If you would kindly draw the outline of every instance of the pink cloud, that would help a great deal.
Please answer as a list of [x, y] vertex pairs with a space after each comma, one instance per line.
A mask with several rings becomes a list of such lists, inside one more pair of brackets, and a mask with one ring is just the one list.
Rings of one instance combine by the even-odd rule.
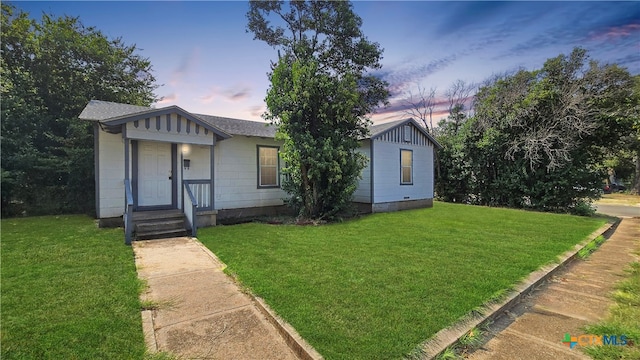
[[611, 27], [599, 32], [591, 32], [588, 37], [592, 40], [612, 40], [621, 38], [631, 36], [640, 31], [640, 23], [636, 23], [632, 24], [628, 24], [623, 26]]
[[171, 93], [171, 94], [161, 97], [161, 99], [155, 103], [161, 105], [165, 104], [169, 104], [175, 102], [178, 98], [177, 94], [175, 93]]
[[249, 109], [251, 115], [255, 117], [261, 117], [263, 113], [267, 110], [265, 105], [254, 105], [256, 106], [251, 106]]
[[213, 102], [213, 101], [217, 95], [217, 91], [213, 90], [207, 94], [204, 95], [199, 98], [201, 102], [201, 103], [206, 104]]
[[199, 97], [201, 103], [208, 104], [214, 101], [218, 97], [224, 100], [232, 102], [238, 102], [246, 99], [250, 97], [251, 93], [251, 89], [249, 87], [236, 85], [226, 89], [221, 89], [217, 87], [212, 89], [207, 93]]

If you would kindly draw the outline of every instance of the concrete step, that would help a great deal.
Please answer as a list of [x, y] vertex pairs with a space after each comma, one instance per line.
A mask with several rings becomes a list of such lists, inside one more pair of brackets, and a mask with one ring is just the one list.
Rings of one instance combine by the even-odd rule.
[[134, 234], [136, 240], [143, 240], [164, 238], [186, 236], [188, 233], [185, 226], [185, 217], [181, 210], [172, 210], [134, 212], [133, 216]]
[[139, 233], [167, 230], [184, 229], [184, 218], [177, 219], [171, 219], [165, 220], [163, 219], [151, 221], [137, 222], [135, 226], [136, 232]]
[[172, 219], [183, 218], [184, 216], [181, 210], [175, 209], [170, 210], [146, 211], [134, 212], [132, 218], [134, 222], [137, 221], [157, 220], [166, 219]]
[[181, 229], [164, 230], [158, 231], [154, 231], [136, 234], [136, 240], [147, 240], [158, 239], [178, 237], [182, 237], [187, 236], [187, 230], [183, 228]]

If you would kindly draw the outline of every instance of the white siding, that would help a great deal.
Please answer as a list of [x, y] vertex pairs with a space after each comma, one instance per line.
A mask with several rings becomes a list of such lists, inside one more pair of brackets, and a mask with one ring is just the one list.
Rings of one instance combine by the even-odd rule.
[[[367, 161], [367, 166], [363, 169], [361, 173], [362, 177], [359, 181], [358, 187], [353, 195], [353, 202], [371, 203], [371, 161]], [[363, 154], [370, 160], [370, 140], [365, 140], [361, 142], [361, 146], [357, 151]]]
[[190, 169], [184, 169], [183, 160], [178, 165], [178, 171], [181, 167], [184, 180], [195, 180], [210, 179], [211, 175], [210, 168], [211, 164], [210, 157], [210, 146], [200, 145], [178, 144], [178, 157], [180, 160], [180, 152], [182, 152], [182, 159], [190, 159]]
[[99, 184], [98, 193], [100, 206], [98, 216], [100, 218], [106, 218], [122, 216], [124, 211], [125, 194], [124, 185], [124, 142], [121, 134], [110, 134], [103, 131], [98, 131], [98, 140]]
[[[433, 198], [433, 145], [425, 146], [415, 145], [408, 143], [396, 143], [374, 140], [374, 203], [390, 202], [408, 200], [429, 199]], [[400, 149], [413, 150], [413, 185], [400, 185]]]
[[[257, 145], [272, 146], [282, 146], [272, 139], [238, 136], [218, 142], [215, 148], [215, 209], [227, 209], [282, 205], [286, 193], [280, 188], [258, 188], [257, 179]], [[281, 160], [280, 166], [284, 165]]]

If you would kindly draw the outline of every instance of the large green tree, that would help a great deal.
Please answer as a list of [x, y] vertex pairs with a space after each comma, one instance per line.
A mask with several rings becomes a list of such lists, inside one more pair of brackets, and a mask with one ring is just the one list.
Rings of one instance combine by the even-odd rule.
[[360, 141], [366, 136], [370, 122], [366, 116], [389, 97], [386, 83], [370, 74], [370, 70], [379, 69], [382, 51], [377, 43], [368, 41], [360, 29], [362, 21], [354, 12], [350, 3], [341, 1], [293, 1], [287, 4], [282, 1], [260, 1], [250, 3], [247, 28], [255, 37], [278, 49], [279, 57], [269, 76], [271, 83], [266, 99], [268, 110], [263, 116], [278, 127], [278, 138], [284, 141], [282, 155], [285, 162], [283, 187], [290, 195], [290, 204], [300, 209], [300, 215], [311, 218], [326, 218], [333, 217], [348, 206], [366, 160], [357, 150]]
[[97, 99], [149, 106], [156, 98], [152, 91], [156, 88], [150, 62], [138, 54], [136, 45], [125, 45], [121, 38], [109, 39], [97, 29], [84, 26], [79, 19], [65, 16], [57, 18], [43, 14], [39, 22], [30, 18], [28, 14], [10, 5], [2, 4], [1, 54], [2, 142], [2, 214], [9, 215], [25, 211], [30, 214], [91, 211], [94, 207], [93, 140], [93, 129], [88, 122], [79, 121], [77, 117], [90, 99]]
[[[444, 173], [449, 177], [440, 179], [439, 189], [447, 186], [447, 180], [465, 178], [466, 182], [458, 180], [456, 187], [442, 192], [445, 198], [487, 205], [504, 206], [562, 212], [566, 211], [581, 212], [588, 210], [584, 200], [597, 198], [606, 173], [601, 165], [608, 149], [619, 147], [622, 139], [631, 132], [633, 85], [632, 77], [626, 70], [615, 65], [605, 65], [589, 60], [585, 50], [577, 48], [568, 55], [563, 55], [547, 60], [541, 70], [531, 71], [521, 70], [514, 74], [502, 77], [479, 89], [475, 103], [475, 115], [466, 121], [461, 131], [457, 132], [457, 127], [448, 126], [443, 128], [443, 143], [452, 145], [452, 149], [443, 151], [443, 163], [456, 165]], [[464, 160], [462, 167], [456, 162], [461, 153]]]

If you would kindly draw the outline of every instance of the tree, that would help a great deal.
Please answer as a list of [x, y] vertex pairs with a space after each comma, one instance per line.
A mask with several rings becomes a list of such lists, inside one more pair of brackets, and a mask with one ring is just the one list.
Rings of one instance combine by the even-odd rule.
[[293, 1], [286, 5], [281, 1], [250, 2], [247, 28], [255, 37], [278, 49], [279, 57], [269, 76], [271, 83], [266, 99], [268, 110], [263, 116], [278, 127], [277, 138], [284, 141], [282, 156], [285, 161], [283, 188], [290, 194], [289, 204], [300, 209], [300, 215], [309, 218], [330, 218], [347, 208], [366, 160], [357, 151], [359, 141], [366, 136], [370, 122], [366, 116], [380, 104], [385, 103], [389, 95], [386, 82], [366, 73], [370, 70], [380, 68], [381, 50], [378, 44], [368, 41], [360, 29], [362, 22], [348, 2]]
[[[640, 194], [640, 75], [636, 75], [633, 79], [634, 83], [633, 88], [633, 93], [628, 99], [629, 116], [623, 117], [617, 117], [621, 124], [614, 124], [614, 126], [621, 126], [620, 132], [621, 136], [609, 146], [605, 147], [606, 158], [604, 164], [605, 169], [618, 180], [625, 179], [630, 181], [630, 191], [636, 194]], [[624, 130], [629, 130], [626, 134]]]
[[438, 169], [435, 187], [435, 191], [439, 199], [449, 202], [465, 203], [470, 201], [468, 196], [473, 192], [471, 186], [473, 182], [468, 180], [472, 177], [471, 168], [471, 163], [465, 151], [466, 136], [467, 132], [466, 128], [467, 118], [463, 111], [463, 105], [459, 104], [453, 107], [451, 114], [447, 118], [440, 121], [438, 126], [437, 139], [442, 147], [437, 153], [437, 161]]
[[561, 212], [569, 211], [582, 212], [586, 210], [585, 199], [596, 199], [606, 174], [601, 167], [606, 149], [620, 147], [620, 139], [632, 131], [629, 119], [633, 116], [632, 95], [632, 78], [626, 70], [614, 65], [602, 65], [595, 61], [588, 62], [586, 51], [577, 48], [569, 55], [563, 55], [547, 60], [541, 70], [531, 71], [521, 70], [511, 75], [494, 77], [494, 81], [480, 88], [476, 96], [475, 115], [465, 122], [454, 143], [461, 148], [469, 165], [461, 170], [454, 168], [455, 176], [466, 176], [468, 183], [466, 201], [486, 205], [504, 206]]
[[411, 91], [408, 92], [407, 97], [404, 101], [407, 107], [404, 114], [417, 119], [420, 120], [428, 131], [433, 134], [434, 130], [433, 121], [433, 111], [436, 105], [435, 97], [437, 88], [432, 86], [427, 93], [427, 90], [418, 84], [417, 89], [417, 94], [414, 95]]
[[109, 39], [96, 29], [84, 26], [78, 18], [65, 17], [55, 18], [45, 14], [38, 23], [12, 5], [2, 4], [2, 35], [0, 68], [2, 79], [2, 215], [10, 215], [23, 211], [32, 214], [91, 211], [94, 188], [93, 169], [93, 130], [90, 123], [76, 119], [89, 100], [97, 99], [149, 106], [156, 98], [152, 91], [156, 88], [149, 61], [137, 54], [135, 45], [125, 45], [121, 39]]
[[[459, 104], [464, 106], [471, 96], [472, 92], [476, 88], [476, 84], [472, 83], [468, 83], [463, 80], [459, 79], [451, 85], [445, 92], [445, 96], [447, 97], [448, 107], [448, 112], [451, 114], [455, 106]], [[469, 106], [469, 110], [471, 109]]]

